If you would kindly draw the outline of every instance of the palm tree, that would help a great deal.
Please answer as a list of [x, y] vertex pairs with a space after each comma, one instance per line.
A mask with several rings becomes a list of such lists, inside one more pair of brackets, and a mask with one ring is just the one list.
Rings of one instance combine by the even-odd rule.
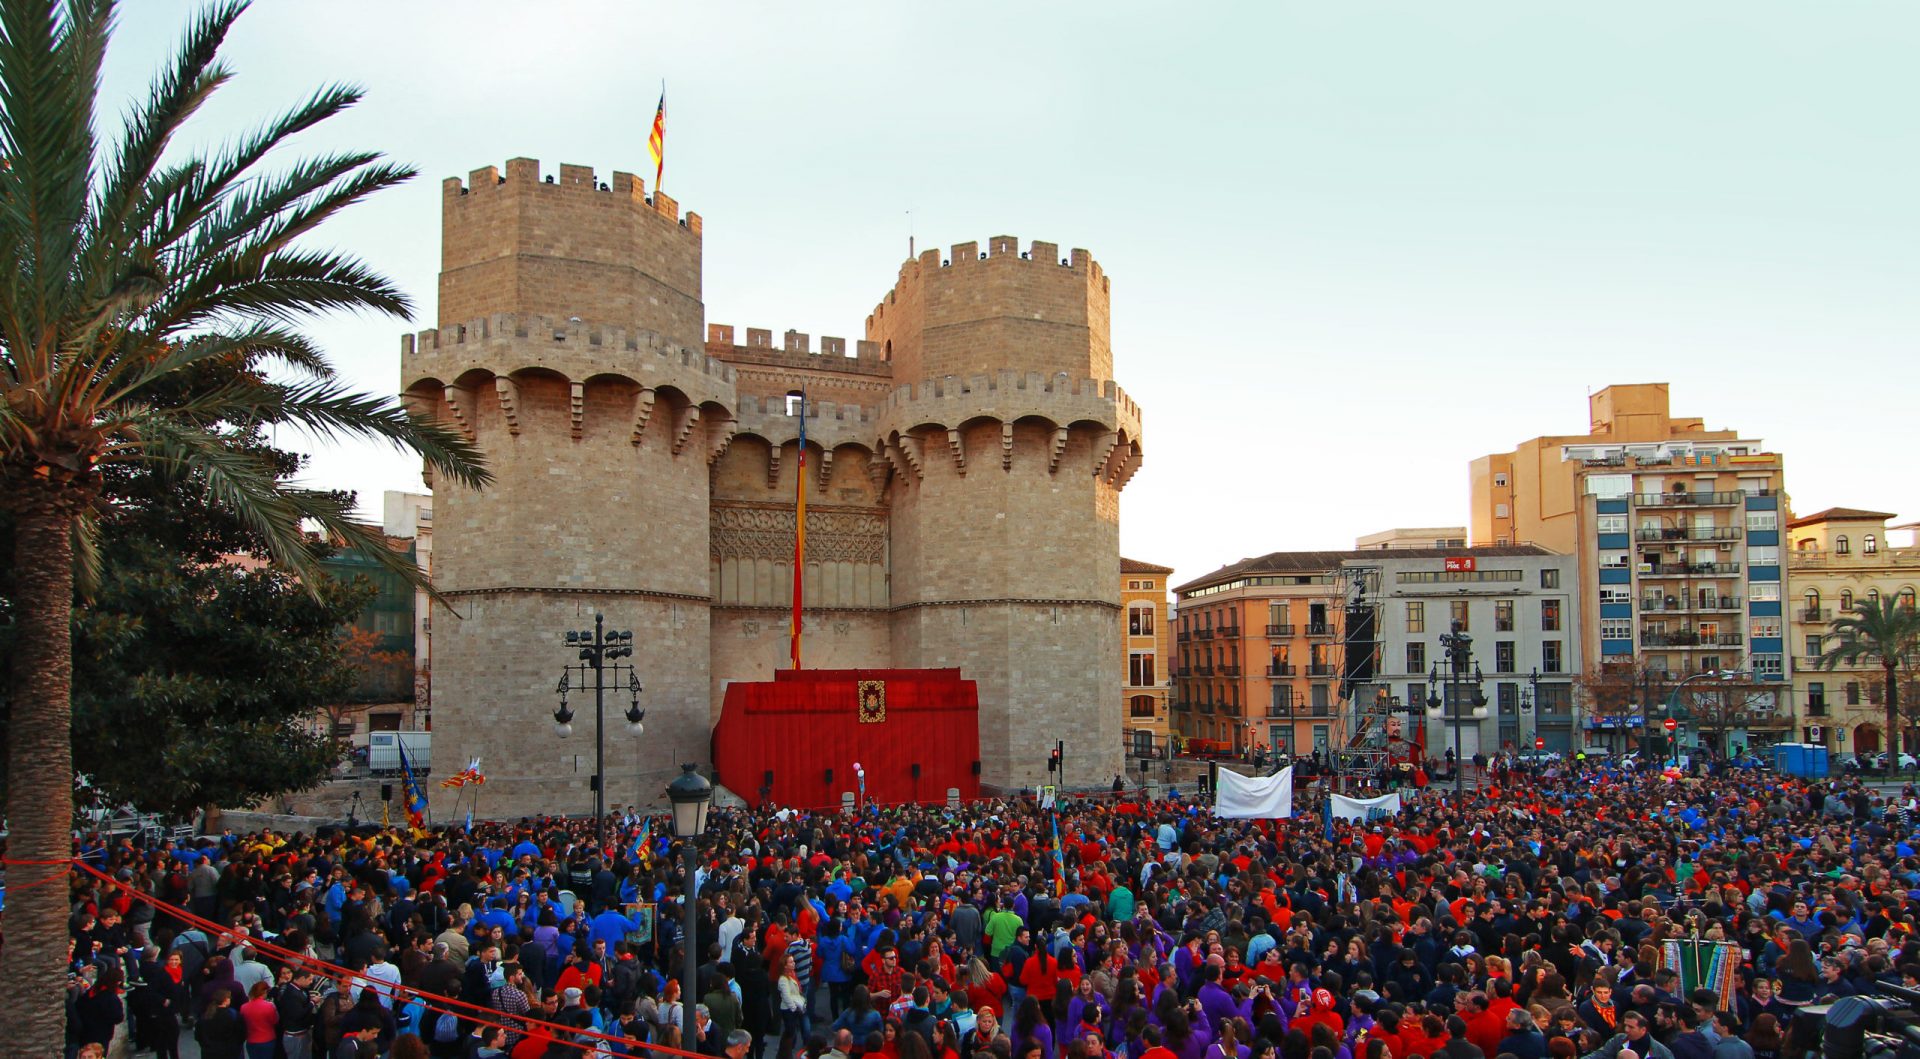
[[[414, 576], [413, 566], [352, 520], [348, 497], [284, 487], [264, 460], [234, 442], [249, 424], [284, 424], [315, 436], [377, 438], [416, 452], [449, 480], [476, 487], [489, 481], [474, 448], [459, 436], [412, 417], [392, 399], [347, 392], [299, 324], [313, 313], [345, 307], [407, 316], [410, 302], [393, 284], [353, 257], [301, 247], [300, 238], [336, 212], [414, 174], [372, 152], [337, 153], [265, 171], [260, 163], [276, 146], [357, 102], [358, 90], [332, 85], [217, 152], [177, 158], [168, 146], [180, 128], [230, 76], [216, 54], [245, 2], [221, 1], [199, 14], [145, 96], [135, 100], [115, 141], [103, 145], [95, 136], [101, 67], [112, 24], [113, 0], [0, 0], [0, 502], [15, 521], [15, 641], [7, 728], [8, 908], [0, 975], [11, 995], [0, 1007], [0, 1038], [9, 1054], [58, 1055], [62, 1047], [67, 858], [71, 855], [70, 636], [77, 569], [85, 586], [93, 514], [116, 499], [103, 488], [102, 467], [140, 460], [198, 484], [260, 535], [275, 559], [302, 573], [313, 570], [303, 526], [309, 524]], [[149, 399], [199, 366], [277, 362], [281, 379], [251, 369], [183, 401]]]
[[1899, 737], [1899, 671], [1920, 658], [1920, 612], [1891, 594], [1859, 600], [1847, 611], [1835, 617], [1831, 624], [1832, 644], [1819, 656], [1817, 665], [1829, 671], [1839, 665], [1877, 662], [1883, 670], [1886, 746], [1890, 770], [1897, 767], [1901, 747]]

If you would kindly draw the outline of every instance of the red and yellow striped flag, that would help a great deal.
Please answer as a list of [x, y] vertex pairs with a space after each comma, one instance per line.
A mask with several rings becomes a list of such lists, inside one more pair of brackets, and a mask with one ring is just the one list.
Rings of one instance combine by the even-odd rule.
[[660, 189], [664, 165], [664, 87], [659, 100], [649, 139], [649, 149], [652, 157], [656, 164], [656, 175], [655, 188], [657, 193]]
[[800, 395], [800, 420], [798, 442], [795, 551], [794, 555], [790, 649], [791, 665], [796, 671], [802, 668], [801, 654], [803, 587], [806, 529], [806, 486], [807, 472], [806, 449], [806, 399], [803, 390]]

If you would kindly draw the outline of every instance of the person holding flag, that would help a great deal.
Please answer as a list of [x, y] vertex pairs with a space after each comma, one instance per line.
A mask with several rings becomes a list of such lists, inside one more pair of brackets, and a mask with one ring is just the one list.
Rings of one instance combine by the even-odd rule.
[[399, 743], [400, 760], [405, 784], [405, 799], [408, 816], [409, 826], [415, 829], [420, 829], [426, 827], [426, 816], [428, 809], [428, 800], [418, 777], [412, 768], [404, 743]]

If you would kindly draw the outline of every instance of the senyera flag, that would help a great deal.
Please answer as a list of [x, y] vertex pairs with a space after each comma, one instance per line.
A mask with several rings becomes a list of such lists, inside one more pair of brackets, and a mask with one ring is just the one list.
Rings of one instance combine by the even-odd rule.
[[655, 190], [659, 192], [664, 165], [664, 86], [663, 86], [657, 107], [649, 138], [649, 148], [652, 158], [656, 164], [656, 173]]

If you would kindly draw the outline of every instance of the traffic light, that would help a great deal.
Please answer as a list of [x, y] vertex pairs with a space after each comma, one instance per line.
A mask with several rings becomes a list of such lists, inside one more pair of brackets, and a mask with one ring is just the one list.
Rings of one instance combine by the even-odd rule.
[[1060, 752], [1057, 747], [1050, 751], [1047, 767], [1049, 773], [1057, 773], [1060, 766]]

